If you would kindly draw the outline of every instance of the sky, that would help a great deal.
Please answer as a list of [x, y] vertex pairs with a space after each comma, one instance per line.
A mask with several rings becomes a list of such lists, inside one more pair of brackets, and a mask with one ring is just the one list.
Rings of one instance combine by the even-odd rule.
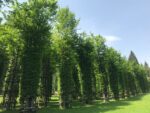
[[[90, 33], [99, 34], [106, 38], [107, 42], [106, 44], [114, 48], [120, 52], [124, 56], [128, 57], [131, 50], [135, 53], [140, 63], [144, 63], [146, 61], [150, 64], [150, 11], [150, 0], [59, 0], [58, 4], [62, 7], [69, 7], [72, 12], [75, 13], [77, 19], [80, 19], [79, 28], [78, 26], [79, 31], [84, 31], [88, 33]], [[25, 0], [20, 0], [23, 1]]]
[[143, 63], [146, 61], [150, 64], [150, 0], [60, 0], [59, 2], [60, 6], [65, 7], [69, 7], [71, 11], [75, 13], [78, 20], [79, 18], [80, 20], [79, 28], [83, 31], [90, 32], [104, 36], [107, 40], [107, 45], [113, 47], [120, 52], [125, 56], [128, 57], [131, 50], [135, 53], [139, 61], [139, 62]]

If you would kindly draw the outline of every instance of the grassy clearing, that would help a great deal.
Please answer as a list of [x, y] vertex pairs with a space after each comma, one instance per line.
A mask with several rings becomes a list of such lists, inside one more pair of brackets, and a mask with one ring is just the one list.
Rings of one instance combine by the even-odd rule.
[[[143, 95], [135, 97], [125, 100], [117, 101], [113, 101], [109, 103], [103, 103], [99, 101], [96, 101], [92, 104], [94, 105], [85, 105], [87, 106], [80, 104], [82, 103], [74, 102], [73, 108], [68, 110], [62, 110], [58, 109], [58, 102], [56, 98], [50, 103], [51, 106], [46, 108], [40, 109], [38, 113], [150, 113], [150, 94], [146, 94], [148, 95]], [[16, 111], [2, 111], [1, 109], [0, 113], [19, 113]]]

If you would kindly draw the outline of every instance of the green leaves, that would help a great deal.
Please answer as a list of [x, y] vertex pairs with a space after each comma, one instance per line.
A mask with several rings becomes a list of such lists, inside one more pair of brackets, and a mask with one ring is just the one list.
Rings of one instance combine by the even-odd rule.
[[[132, 51], [130, 56], [129, 61], [125, 58], [121, 56], [119, 52], [112, 48], [107, 47], [105, 44], [105, 40], [102, 36], [98, 35], [83, 33], [78, 33], [77, 28], [79, 21], [75, 16], [75, 14], [70, 11], [69, 8], [63, 8], [57, 9], [57, 0], [29, 0], [23, 3], [20, 3], [16, 0], [11, 3], [8, 14], [4, 13], [6, 20], [3, 24], [0, 25], [0, 74], [6, 75], [4, 71], [5, 69], [9, 72], [9, 70], [13, 73], [13, 69], [21, 71], [19, 77], [21, 74], [20, 93], [20, 101], [22, 105], [27, 104], [25, 107], [32, 107], [31, 104], [35, 105], [38, 94], [39, 85], [41, 85], [41, 91], [46, 103], [48, 102], [49, 95], [52, 89], [52, 76], [56, 70], [59, 75], [58, 79], [60, 80], [60, 102], [60, 106], [64, 108], [70, 108], [73, 95], [74, 96], [81, 96], [83, 101], [86, 103], [90, 103], [97, 95], [101, 98], [103, 94], [105, 100], [109, 100], [109, 93], [112, 93], [114, 98], [118, 100], [121, 94], [123, 98], [126, 96], [135, 95], [142, 92], [144, 93], [149, 90], [147, 76], [149, 67], [146, 64], [145, 68], [139, 64], [137, 59], [134, 53]], [[9, 69], [4, 65], [9, 60]], [[16, 87], [19, 88], [19, 86], [12, 85], [12, 90]], [[8, 78], [10, 78], [12, 74], [8, 74]], [[14, 68], [17, 64], [18, 68]], [[41, 83], [39, 82], [41, 77]], [[22, 70], [18, 69], [22, 68]]]
[[56, 47], [57, 54], [60, 56], [58, 56], [59, 60], [59, 68], [60, 76], [59, 74], [60, 82], [60, 107], [64, 109], [65, 108], [69, 108], [71, 107], [71, 103], [73, 90], [73, 84], [74, 86], [73, 79], [73, 72], [72, 74], [74, 67], [72, 66], [76, 65], [76, 59], [75, 52], [76, 52], [74, 48], [75, 43], [74, 40], [76, 40], [76, 30], [77, 22], [73, 13], [68, 10], [70, 9], [66, 8], [62, 8], [64, 9], [60, 9], [57, 13], [56, 20], [56, 25], [53, 33], [53, 40], [55, 44], [55, 42], [58, 43], [53, 45]]
[[60, 35], [65, 39], [65, 38], [69, 38], [70, 37], [69, 41], [70, 39], [71, 41], [71, 37], [75, 35], [76, 31], [76, 27], [77, 27], [79, 21], [75, 19], [75, 15], [69, 11], [69, 8], [63, 8], [59, 10], [57, 14], [57, 20], [56, 27], [58, 31], [59, 33], [60, 31]]
[[23, 47], [23, 42], [20, 38], [20, 34], [19, 34], [18, 30], [15, 29], [7, 25], [3, 25], [3, 27], [1, 24], [0, 29], [1, 29], [0, 36], [0, 48], [4, 50], [7, 54], [11, 56], [12, 54], [13, 56], [18, 48], [20, 50], [20, 52]]

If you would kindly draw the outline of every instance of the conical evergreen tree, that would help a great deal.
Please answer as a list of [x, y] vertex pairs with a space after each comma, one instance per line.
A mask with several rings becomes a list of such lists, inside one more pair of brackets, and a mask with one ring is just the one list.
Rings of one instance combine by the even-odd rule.
[[129, 56], [128, 60], [137, 64], [139, 64], [139, 63], [135, 54], [133, 51], [131, 51]]

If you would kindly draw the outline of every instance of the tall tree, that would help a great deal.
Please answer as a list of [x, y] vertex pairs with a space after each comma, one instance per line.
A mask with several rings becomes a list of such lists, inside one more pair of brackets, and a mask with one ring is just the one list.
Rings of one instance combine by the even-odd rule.
[[129, 93], [129, 90], [127, 88], [126, 78], [127, 76], [127, 62], [125, 58], [123, 57], [124, 58], [119, 58], [119, 65], [118, 69], [120, 69], [118, 71], [119, 75], [118, 73], [119, 77], [119, 90], [121, 94], [121, 97], [124, 98], [125, 98], [127, 89], [128, 91]]
[[75, 19], [75, 15], [67, 8], [63, 8], [59, 10], [57, 14], [56, 30], [56, 34], [60, 39], [59, 45], [60, 59], [60, 68], [59, 66], [60, 72], [60, 107], [64, 109], [66, 108], [70, 108], [71, 106], [72, 97], [73, 87], [73, 74], [72, 76], [73, 71], [73, 67], [75, 60], [75, 50], [73, 48], [73, 43], [75, 39], [76, 41], [76, 28], [78, 24], [78, 20]]
[[115, 50], [111, 48], [109, 49], [108, 50], [108, 59], [109, 57], [108, 64], [109, 78], [110, 83], [110, 87], [113, 93], [114, 98], [117, 100], [119, 99], [119, 68], [118, 70], [119, 64], [119, 60], [120, 54], [115, 51]]
[[100, 74], [99, 73], [100, 77], [100, 81], [101, 89], [104, 100], [104, 102], [107, 102], [109, 99], [109, 93], [108, 95], [109, 91], [109, 81], [108, 66], [108, 62], [107, 49], [108, 49], [105, 44], [105, 40], [102, 38], [104, 37], [98, 36], [95, 38], [96, 43], [97, 53], [97, 57], [98, 67]]
[[81, 71], [82, 84], [82, 88], [83, 102], [87, 104], [91, 103], [91, 102], [93, 98], [93, 92], [92, 88], [93, 84], [92, 83], [92, 79], [94, 75], [92, 74], [94, 74], [93, 71], [93, 54], [94, 48], [92, 40], [89, 38], [88, 37], [84, 32], [82, 35], [81, 33], [81, 36], [79, 48], [79, 63]]
[[81, 97], [81, 89], [80, 80], [79, 75], [80, 77], [79, 72], [79, 68], [78, 64], [77, 64], [73, 66], [73, 73], [72, 71], [73, 77], [74, 86], [73, 90], [74, 88], [73, 94], [73, 98], [76, 99], [77, 99]]
[[6, 51], [8, 46], [8, 40], [7, 39], [9, 38], [5, 38], [7, 37], [3, 35], [5, 31], [6, 31], [4, 26], [0, 25], [0, 83], [1, 81], [0, 88], [0, 94], [2, 94], [3, 85], [4, 83], [3, 82], [5, 78], [6, 73], [8, 65], [9, 58], [8, 57], [8, 51]]
[[147, 73], [143, 65], [138, 65], [134, 67], [134, 70], [137, 70], [135, 71], [134, 72], [136, 76], [137, 81], [137, 85], [141, 92], [144, 93], [148, 92], [149, 89], [148, 86]]
[[[4, 66], [5, 70], [5, 79], [4, 85], [3, 104], [5, 105], [6, 109], [12, 109], [12, 106], [15, 107], [17, 96], [18, 98], [19, 89], [20, 73], [20, 60], [22, 48], [22, 42], [19, 38], [19, 35], [16, 29], [12, 28], [5, 24], [4, 26], [5, 26], [3, 30], [3, 34], [1, 34], [1, 38], [3, 42], [3, 45], [5, 45], [5, 53], [7, 53], [7, 57], [6, 57], [8, 61], [7, 62]], [[9, 64], [7, 69], [7, 73], [6, 74], [6, 69], [5, 65], [8, 63]], [[1, 80], [4, 79], [4, 77], [2, 77]], [[5, 59], [4, 62], [6, 62]]]
[[51, 47], [48, 46], [47, 48], [47, 52], [46, 50], [43, 56], [42, 63], [42, 68], [41, 83], [41, 96], [45, 107], [46, 105], [47, 107], [50, 98], [52, 94], [52, 85], [53, 75], [55, 72], [55, 62], [53, 54], [53, 49], [52, 51]]
[[[19, 30], [21, 34], [21, 38], [23, 39], [24, 43], [23, 54], [22, 63], [22, 67], [23, 73], [21, 77], [21, 97], [20, 101], [22, 106], [26, 105], [25, 106], [25, 108], [29, 108], [34, 107], [36, 102], [37, 92], [39, 81], [40, 75], [41, 75], [43, 51], [45, 46], [45, 44], [49, 36], [51, 28], [52, 28], [52, 23], [53, 17], [56, 11], [56, 1], [54, 0], [43, 0], [45, 1], [39, 0], [30, 0], [27, 2], [25, 2], [21, 4], [17, 2], [14, 5], [13, 10], [10, 14], [8, 18], [8, 22], [9, 20], [11, 25]], [[28, 109], [28, 113], [32, 111], [32, 109]]]
[[[144, 93], [147, 92], [148, 89], [146, 88], [147, 84], [146, 86], [147, 82], [146, 73], [145, 74], [146, 70], [144, 72], [143, 66], [139, 64], [137, 59], [134, 53], [131, 51], [131, 53], [129, 57], [129, 62], [130, 60], [133, 70], [134, 77], [135, 79], [137, 89], [136, 87], [136, 89], [136, 93], [140, 93], [140, 92]], [[135, 88], [133, 89], [131, 90], [133, 91]], [[144, 82], [145, 80], [145, 84]]]

